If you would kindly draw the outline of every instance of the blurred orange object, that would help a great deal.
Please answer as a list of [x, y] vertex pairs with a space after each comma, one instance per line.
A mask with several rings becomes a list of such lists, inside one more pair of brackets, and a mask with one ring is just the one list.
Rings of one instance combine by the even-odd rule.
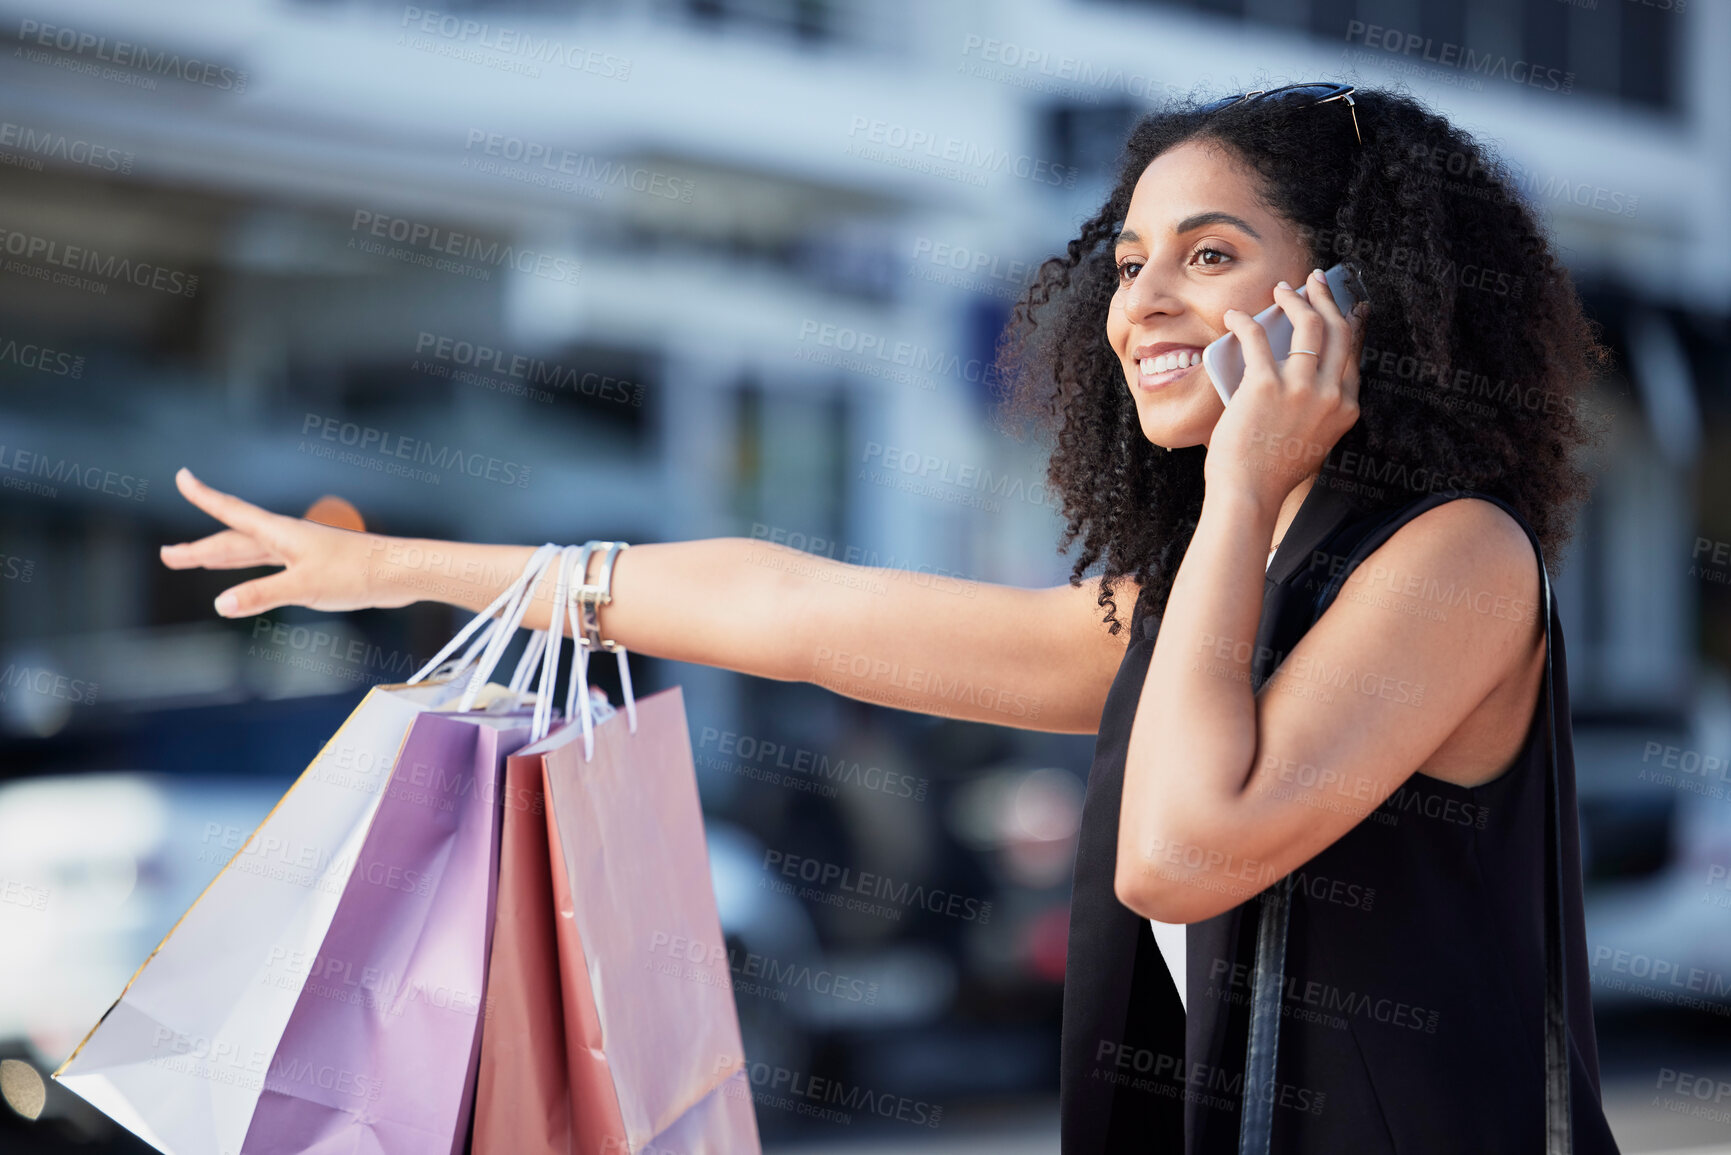
[[304, 516], [305, 519], [329, 526], [360, 532], [365, 532], [365, 524], [358, 510], [349, 501], [333, 495], [325, 495], [313, 503]]

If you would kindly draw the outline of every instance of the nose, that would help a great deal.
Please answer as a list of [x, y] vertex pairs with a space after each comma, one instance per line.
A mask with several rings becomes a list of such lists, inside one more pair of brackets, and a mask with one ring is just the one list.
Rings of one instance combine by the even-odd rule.
[[1184, 303], [1172, 292], [1169, 280], [1162, 280], [1151, 265], [1144, 265], [1120, 297], [1121, 306], [1127, 320], [1132, 324], [1141, 324], [1153, 316], [1178, 314], [1184, 310]]

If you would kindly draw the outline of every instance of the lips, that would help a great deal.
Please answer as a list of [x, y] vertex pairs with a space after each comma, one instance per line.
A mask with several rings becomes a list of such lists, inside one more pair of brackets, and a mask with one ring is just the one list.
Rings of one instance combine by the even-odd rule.
[[1161, 342], [1139, 346], [1132, 350], [1138, 370], [1138, 384], [1145, 388], [1155, 388], [1176, 381], [1200, 364], [1203, 347], [1175, 342]]

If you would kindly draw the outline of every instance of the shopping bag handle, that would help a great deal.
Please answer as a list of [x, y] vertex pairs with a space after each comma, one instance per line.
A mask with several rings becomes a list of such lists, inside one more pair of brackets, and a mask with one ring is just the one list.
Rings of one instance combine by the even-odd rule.
[[[563, 643], [563, 625], [560, 620], [562, 613], [572, 620], [576, 665], [573, 670], [564, 716], [568, 721], [575, 713], [575, 698], [579, 684], [586, 684], [586, 656], [581, 645], [582, 633], [568, 597], [572, 569], [576, 567], [580, 581], [586, 570], [590, 547], [567, 546], [561, 548], [550, 629], [537, 632], [535, 648], [541, 659], [541, 669], [530, 733], [530, 743], [541, 741], [551, 729], [552, 705], [558, 670], [558, 662]], [[586, 691], [583, 695], [585, 709], [583, 717], [587, 761], [592, 756], [594, 718], [591, 697]]]
[[[595, 724], [592, 695], [588, 681], [588, 663], [589, 655], [578, 596], [573, 592], [564, 605], [571, 626], [573, 639], [573, 672], [568, 684], [566, 707], [567, 720], [577, 715], [580, 706], [586, 763], [593, 758], [593, 732]], [[580, 574], [586, 578], [589, 559], [595, 548], [594, 542], [587, 542], [578, 551]], [[631, 721], [635, 730], [634, 712]]]
[[[537, 549], [527, 562], [522, 573], [487, 607], [478, 613], [442, 649], [407, 681], [411, 684], [418, 683], [440, 669], [447, 658], [474, 635], [485, 628], [457, 664], [454, 676], [480, 657], [481, 665], [476, 668], [465, 695], [464, 709], [468, 709], [502, 654], [505, 645], [520, 623], [527, 589], [531, 578], [536, 578], [559, 548], [549, 541]], [[502, 609], [504, 614], [495, 619]]]
[[547, 631], [538, 629], [532, 632], [529, 643], [520, 657], [509, 686], [513, 694], [518, 695], [522, 694], [526, 686], [529, 674], [541, 657], [547, 638]]
[[[530, 640], [520, 656], [508, 687], [513, 700], [521, 699], [528, 692], [532, 676], [538, 667], [547, 668], [550, 662], [556, 679], [558, 649], [548, 650], [550, 629], [537, 629], [531, 632]], [[497, 630], [506, 624], [504, 620], [496, 618], [488, 621], [471, 645], [464, 658], [450, 663], [459, 672], [467, 667], [481, 649], [495, 638]], [[532, 734], [531, 741], [538, 741], [550, 727], [551, 704], [551, 688], [536, 688], [537, 708], [543, 694], [548, 702], [538, 733]], [[556, 619], [563, 604], [563, 595], [556, 591], [551, 615]], [[562, 567], [567, 552], [578, 547], [566, 546], [560, 552]], [[567, 580], [562, 572], [559, 581]], [[505, 616], [509, 618], [512, 611], [508, 609]], [[539, 588], [539, 576], [535, 588]]]
[[[525, 566], [525, 577], [534, 574], [520, 596], [514, 598], [488, 643], [463, 695], [457, 707], [458, 712], [470, 710], [484, 685], [520, 627], [523, 618], [548, 569], [548, 564], [555, 556], [557, 549], [552, 543], [545, 543]], [[556, 599], [552, 606], [555, 613], [558, 603]]]
[[[567, 545], [560, 550], [554, 598], [550, 612], [550, 623], [547, 631], [537, 631], [536, 645], [531, 646], [540, 653], [541, 670], [536, 692], [530, 732], [530, 743], [539, 742], [551, 729], [552, 695], [557, 675], [559, 653], [563, 640], [563, 624], [560, 619], [564, 610], [572, 565], [576, 559], [577, 547]], [[525, 660], [529, 657], [526, 649]]]
[[[429, 676], [436, 680], [447, 680], [455, 677], [473, 662], [485, 643], [490, 637], [494, 623], [490, 622], [473, 640], [468, 650], [462, 657], [449, 659], [432, 670]], [[414, 678], [419, 678], [422, 674], [417, 674]]]
[[[636, 733], [637, 723], [634, 692], [625, 648], [610, 640], [601, 640], [593, 615], [593, 602], [608, 599], [612, 563], [624, 544], [590, 542], [580, 546], [567, 546], [561, 549], [555, 588], [553, 622], [558, 623], [561, 609], [570, 625], [573, 642], [573, 663], [563, 716], [567, 722], [580, 721], [583, 729], [586, 762], [593, 758], [595, 724], [611, 715], [613, 708], [602, 699], [599, 704], [588, 680], [588, 662], [595, 645], [614, 651], [618, 661], [630, 733]], [[541, 663], [530, 741], [539, 741], [550, 731], [553, 717], [552, 705], [564, 632], [563, 622], [532, 643]], [[589, 558], [603, 544], [609, 546], [600, 587], [585, 585]], [[588, 605], [592, 620], [585, 624], [583, 610]], [[513, 689], [520, 689], [514, 678]]]
[[634, 734], [637, 728], [635, 699], [625, 647], [615, 641], [601, 638], [597, 613], [599, 605], [611, 600], [611, 574], [618, 555], [627, 546], [622, 542], [599, 542], [591, 540], [581, 548], [578, 573], [586, 578], [588, 559], [595, 550], [607, 546], [601, 569], [601, 585], [595, 586], [579, 583], [572, 588], [567, 606], [576, 645], [575, 665], [576, 675], [568, 688], [567, 717], [573, 715], [579, 696], [583, 709], [586, 761], [592, 756], [593, 703], [587, 677], [588, 661], [595, 646], [614, 651], [617, 660], [630, 732]]

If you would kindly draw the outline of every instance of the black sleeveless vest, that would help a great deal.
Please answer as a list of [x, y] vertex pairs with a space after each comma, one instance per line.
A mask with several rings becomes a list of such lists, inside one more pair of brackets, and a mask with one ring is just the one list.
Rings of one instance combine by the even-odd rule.
[[[1272, 1111], [1271, 1152], [1328, 1155], [1525, 1155], [1544, 1151], [1544, 797], [1547, 774], [1541, 697], [1522, 748], [1504, 775], [1471, 789], [1416, 773], [1358, 825], [1294, 873]], [[1235, 1155], [1238, 1147], [1258, 909], [1265, 895], [1187, 928], [1187, 1015], [1146, 921], [1115, 898], [1114, 875], [1126, 747], [1160, 622], [1137, 611], [1125, 657], [1105, 703], [1087, 787], [1076, 861], [1064, 993], [1060, 1078], [1062, 1155]], [[1448, 490], [1367, 512], [1320, 478], [1304, 500], [1267, 572], [1253, 674], [1258, 685], [1321, 615], [1320, 596], [1358, 547], [1379, 543], [1407, 520], [1451, 498], [1484, 494]], [[1560, 790], [1570, 1098], [1575, 1155], [1615, 1155], [1617, 1149], [1602, 1112], [1583, 920], [1574, 774], [1562, 632], [1552, 605], [1553, 702]]]

